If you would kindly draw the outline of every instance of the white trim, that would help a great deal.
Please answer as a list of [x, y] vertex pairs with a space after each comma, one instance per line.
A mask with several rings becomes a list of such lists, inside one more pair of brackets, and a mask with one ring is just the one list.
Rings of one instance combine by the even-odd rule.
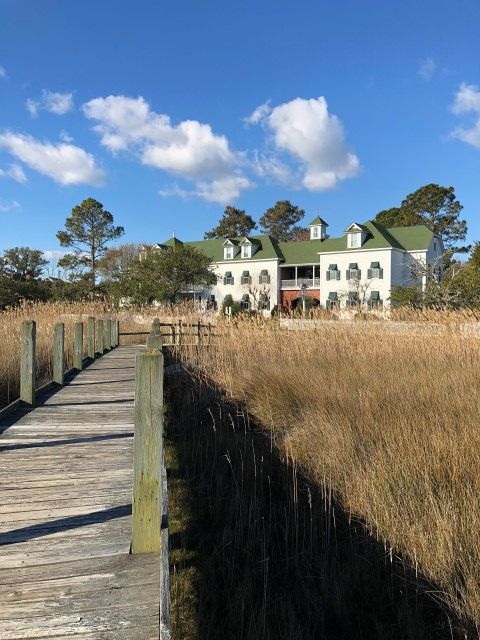
[[317, 252], [317, 255], [332, 255], [330, 254], [341, 255], [351, 253], [369, 252], [388, 251], [397, 250], [405, 252], [405, 250], [392, 247], [377, 247], [379, 248], [357, 249], [341, 250], [325, 252]]
[[253, 258], [247, 259], [238, 259], [235, 258], [227, 260], [215, 261], [209, 264], [237, 264], [246, 263], [250, 264], [253, 262], [274, 262], [272, 261], [280, 262], [281, 258], [269, 258], [251, 259]]

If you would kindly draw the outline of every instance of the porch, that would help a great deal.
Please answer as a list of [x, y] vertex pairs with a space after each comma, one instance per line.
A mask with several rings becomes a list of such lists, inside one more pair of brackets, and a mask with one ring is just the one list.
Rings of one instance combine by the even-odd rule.
[[307, 289], [319, 289], [320, 285], [320, 265], [313, 265], [309, 266], [280, 267], [280, 290], [300, 290], [300, 289], [304, 283]]

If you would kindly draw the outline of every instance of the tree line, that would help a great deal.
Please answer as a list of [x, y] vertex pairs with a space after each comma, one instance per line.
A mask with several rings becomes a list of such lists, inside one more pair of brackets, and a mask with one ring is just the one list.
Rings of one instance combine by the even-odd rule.
[[[48, 261], [42, 251], [28, 247], [15, 247], [5, 250], [0, 258], [0, 308], [17, 304], [23, 300], [79, 300], [100, 297], [116, 302], [125, 297], [136, 304], [148, 304], [154, 300], [175, 301], [187, 285], [200, 287], [210, 285], [216, 277], [209, 271], [210, 258], [178, 241], [167, 251], [154, 251], [147, 247], [139, 261], [140, 245], [132, 244], [110, 245], [124, 235], [124, 228], [115, 224], [113, 215], [93, 198], [88, 198], [72, 209], [57, 237], [61, 246], [70, 250], [58, 261], [58, 267], [66, 271], [63, 277], [47, 274]], [[480, 248], [477, 243], [472, 249], [464, 244], [467, 233], [467, 222], [460, 218], [463, 206], [456, 197], [454, 188], [428, 184], [407, 195], [400, 205], [377, 213], [373, 220], [386, 227], [424, 224], [441, 237], [446, 249], [444, 264], [445, 277], [440, 283], [433, 272], [427, 275], [427, 287], [424, 293], [413, 287], [397, 287], [391, 297], [396, 303], [416, 306], [480, 306]], [[203, 235], [205, 239], [249, 236], [259, 228], [260, 233], [269, 235], [277, 241], [300, 241], [309, 239], [308, 229], [300, 224], [305, 215], [304, 210], [287, 200], [280, 200], [266, 210], [257, 223], [246, 211], [230, 205], [226, 207], [217, 225]], [[455, 254], [470, 252], [466, 265], [452, 260]]]

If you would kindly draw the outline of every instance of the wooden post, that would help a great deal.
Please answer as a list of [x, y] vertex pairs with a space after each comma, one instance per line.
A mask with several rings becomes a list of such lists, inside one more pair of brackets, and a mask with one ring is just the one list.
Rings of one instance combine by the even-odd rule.
[[81, 371], [83, 366], [83, 323], [79, 322], [75, 324], [74, 331], [74, 351], [73, 366], [77, 371]]
[[208, 343], [209, 347], [211, 343], [211, 332], [212, 334], [211, 322], [209, 322], [208, 325]]
[[156, 349], [162, 350], [163, 346], [163, 339], [161, 331], [160, 321], [157, 317], [153, 321], [151, 331], [147, 338], [146, 346], [147, 350]]
[[175, 325], [172, 321], [171, 326], [171, 343], [173, 347], [176, 343], [176, 338]]
[[161, 536], [162, 480], [161, 476], [163, 445], [163, 354], [159, 349], [141, 351], [136, 357], [135, 405], [134, 422], [134, 442], [132, 518], [132, 553], [161, 552]]
[[115, 335], [116, 339], [115, 342], [115, 346], [119, 347], [120, 331], [119, 320], [116, 320], [115, 323]]
[[115, 325], [116, 321], [112, 319], [110, 323], [110, 349], [114, 349], [116, 345], [115, 342], [116, 342], [115, 337]]
[[65, 369], [64, 354], [64, 323], [59, 323], [54, 326], [53, 347], [53, 378], [54, 382], [60, 385], [64, 385], [64, 373]]
[[35, 321], [23, 321], [21, 325], [20, 336], [20, 347], [21, 351], [20, 356], [20, 399], [31, 406], [35, 405], [35, 384], [36, 378], [35, 374], [36, 364], [36, 325]]
[[177, 345], [180, 347], [182, 344], [182, 320], [178, 318], [177, 340]]
[[88, 355], [89, 358], [94, 359], [95, 357], [95, 317], [89, 317], [87, 321], [87, 333]]
[[196, 328], [196, 342], [197, 346], [200, 346], [201, 342], [201, 325], [200, 320], [198, 320]]
[[105, 335], [105, 348], [108, 352], [111, 348], [111, 326], [112, 322], [111, 318], [106, 320]]
[[97, 351], [98, 354], [103, 355], [104, 351], [104, 324], [103, 319], [99, 319], [97, 322], [97, 337], [96, 341]]

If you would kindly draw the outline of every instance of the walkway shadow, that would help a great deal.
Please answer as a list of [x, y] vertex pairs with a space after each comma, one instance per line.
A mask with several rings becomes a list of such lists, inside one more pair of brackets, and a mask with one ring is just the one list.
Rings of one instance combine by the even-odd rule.
[[[431, 640], [451, 640], [456, 636], [447, 612], [425, 594], [430, 586], [421, 582], [408, 567], [388, 555], [383, 546], [370, 537], [361, 523], [352, 521], [326, 488], [310, 482], [278, 454], [264, 431], [257, 428], [240, 408], [228, 403], [220, 390], [195, 376], [182, 373], [167, 380], [167, 442], [172, 448], [177, 467], [169, 473], [170, 514], [177, 510], [177, 522], [172, 519], [171, 548], [173, 637], [201, 640]], [[188, 489], [178, 489], [182, 475]], [[192, 620], [198, 621], [198, 629], [192, 630]]]
[[0, 533], [0, 546], [11, 545], [63, 531], [80, 527], [106, 522], [110, 520], [131, 515], [132, 511], [132, 505], [128, 504], [94, 512], [67, 517], [42, 523], [38, 523], [25, 527], [14, 529], [4, 533]]
[[133, 432], [127, 432], [127, 433], [82, 437], [66, 439], [37, 442], [32, 442], [7, 445], [0, 445], [0, 452], [34, 448], [45, 448], [68, 445], [90, 443], [129, 438], [133, 438], [134, 434]]

